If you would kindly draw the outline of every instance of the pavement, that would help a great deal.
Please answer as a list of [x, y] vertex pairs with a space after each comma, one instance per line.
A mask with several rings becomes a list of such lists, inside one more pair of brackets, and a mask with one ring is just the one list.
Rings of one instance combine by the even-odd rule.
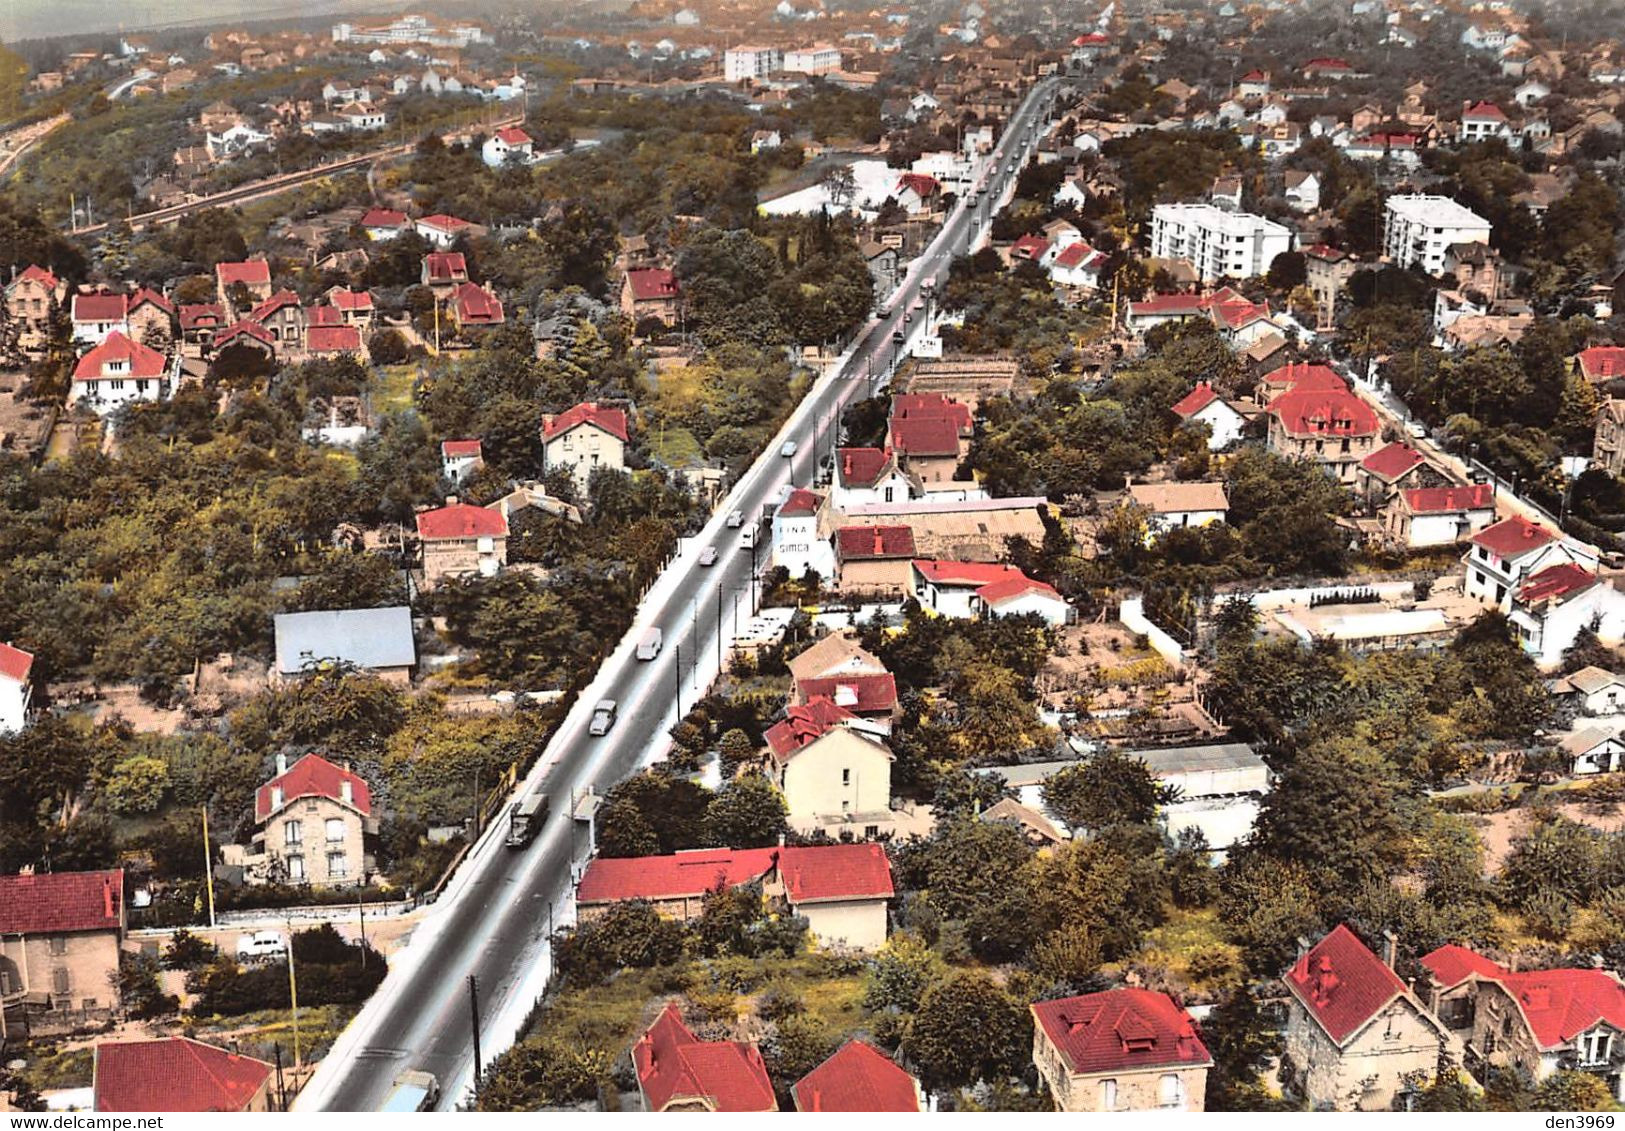
[[[927, 320], [917, 307], [925, 283], [941, 284], [951, 261], [985, 236], [993, 201], [1002, 196], [1039, 139], [1034, 124], [1049, 111], [1058, 82], [1046, 79], [1030, 91], [983, 170], [981, 194], [967, 193], [924, 254], [916, 259], [886, 308], [815, 385], [700, 534], [688, 539], [642, 601], [635, 621], [571, 710], [519, 792], [544, 788], [553, 798], [552, 815], [528, 849], [507, 849], [501, 822], [489, 829], [394, 961], [389, 976], [338, 1041], [293, 1106], [295, 1111], [376, 1111], [400, 1071], [428, 1070], [442, 1083], [440, 1107], [447, 1111], [468, 1100], [475, 1072], [470, 975], [476, 981], [480, 1053], [484, 1063], [516, 1041], [550, 977], [549, 938], [554, 927], [570, 921], [574, 883], [590, 852], [588, 827], [570, 818], [574, 800], [590, 790], [602, 793], [642, 765], [664, 756], [668, 731], [718, 673], [735, 624], [756, 607], [758, 571], [766, 564], [768, 533], [765, 519], [788, 486], [812, 484], [820, 458], [833, 455], [841, 409], [883, 385]], [[618, 720], [607, 736], [591, 737], [586, 730], [596, 701], [615, 700]], [[636, 643], [651, 626], [662, 630], [664, 647], [653, 661], [636, 660]], [[706, 547], [716, 549], [715, 565], [699, 564]], [[727, 525], [733, 511], [744, 516], [740, 528]]]

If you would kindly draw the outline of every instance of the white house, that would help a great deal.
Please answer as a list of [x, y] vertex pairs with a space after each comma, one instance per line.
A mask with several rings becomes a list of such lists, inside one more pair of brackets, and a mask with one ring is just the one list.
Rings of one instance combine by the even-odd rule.
[[1572, 562], [1550, 565], [1530, 574], [1516, 592], [1508, 618], [1525, 651], [1543, 668], [1556, 667], [1584, 629], [1592, 628], [1600, 639], [1613, 643], [1625, 638], [1625, 595], [1592, 570]]
[[924, 608], [945, 616], [959, 619], [1036, 614], [1051, 626], [1065, 625], [1071, 609], [1055, 589], [1044, 583], [1028, 578], [1019, 568], [1009, 565], [917, 559], [912, 562], [910, 581], [911, 596]]
[[1555, 682], [1552, 690], [1556, 693], [1565, 693], [1575, 696], [1581, 711], [1591, 716], [1614, 715], [1625, 711], [1625, 680], [1614, 673], [1593, 665], [1589, 665]]
[[80, 347], [99, 345], [115, 332], [127, 335], [131, 332], [128, 320], [128, 296], [121, 293], [74, 293], [70, 306], [73, 342]]
[[9, 644], [0, 644], [0, 733], [15, 733], [21, 731], [27, 723], [31, 699], [30, 673], [34, 656]]
[[1506, 115], [1497, 105], [1486, 101], [1482, 101], [1464, 109], [1458, 131], [1457, 140], [1461, 145], [1495, 139], [1509, 141], [1512, 136], [1511, 127]]
[[1209, 382], [1202, 382], [1189, 394], [1174, 405], [1173, 410], [1185, 423], [1204, 423], [1211, 429], [1207, 447], [1213, 451], [1223, 450], [1239, 440], [1246, 420], [1242, 413], [1217, 394]]
[[1551, 89], [1548, 85], [1537, 79], [1530, 79], [1516, 88], [1513, 97], [1515, 102], [1526, 109], [1550, 95]]
[[477, 438], [476, 439], [446, 440], [441, 443], [442, 472], [446, 479], [458, 486], [483, 465], [482, 444]]
[[724, 57], [724, 75], [727, 82], [734, 83], [746, 80], [757, 80], [782, 69], [783, 56], [779, 48], [743, 45], [726, 49]]
[[129, 338], [123, 332], [113, 331], [107, 339], [80, 358], [74, 370], [68, 401], [70, 407], [83, 404], [100, 414], [134, 401], [157, 401], [168, 396], [171, 376], [165, 355]]
[[835, 510], [846, 511], [855, 507], [879, 503], [896, 503], [909, 499], [913, 493], [909, 477], [900, 469], [895, 452], [889, 448], [842, 448], [837, 451], [835, 471], [831, 487], [831, 503]]
[[1129, 487], [1128, 496], [1132, 503], [1146, 511], [1147, 535], [1151, 539], [1169, 530], [1185, 527], [1199, 527], [1226, 520], [1228, 511], [1227, 498], [1223, 482], [1170, 482], [1158, 484], [1136, 484]]
[[1615, 727], [1593, 725], [1581, 728], [1566, 735], [1557, 744], [1569, 763], [1569, 772], [1575, 776], [1614, 772], [1625, 768], [1625, 739]]
[[787, 72], [815, 75], [823, 75], [842, 70], [842, 56], [839, 48], [828, 44], [818, 44], [811, 47], [786, 50], [782, 55], [781, 69]]
[[1494, 487], [1488, 483], [1457, 486], [1400, 489], [1385, 510], [1384, 531], [1394, 544], [1410, 549], [1452, 545], [1491, 526], [1495, 521]]
[[1481, 530], [1469, 539], [1470, 547], [1463, 559], [1466, 567], [1464, 590], [1467, 596], [1496, 607], [1510, 615], [1516, 591], [1534, 574], [1555, 565], [1576, 565], [1595, 572], [1598, 560], [1588, 551], [1517, 514]]
[[826, 581], [836, 576], [834, 548], [829, 538], [827, 496], [805, 489], [794, 489], [778, 508], [772, 520], [770, 561], [773, 566], [784, 566], [794, 578], [802, 577], [810, 568]]
[[1246, 278], [1265, 274], [1277, 255], [1291, 250], [1293, 235], [1287, 227], [1251, 213], [1228, 211], [1206, 203], [1156, 204], [1153, 209], [1152, 256], [1190, 261], [1203, 281], [1212, 281], [1223, 277]]
[[1318, 175], [1310, 171], [1302, 171], [1292, 170], [1284, 174], [1284, 196], [1290, 206], [1297, 212], [1310, 213], [1319, 209], [1321, 188]]
[[1101, 273], [1108, 261], [1107, 255], [1080, 240], [1060, 246], [1053, 254], [1048, 265], [1051, 281], [1060, 286], [1085, 290], [1099, 290], [1102, 281]]
[[482, 151], [482, 157], [487, 167], [498, 168], [512, 161], [516, 163], [529, 163], [535, 159], [533, 139], [520, 127], [507, 127], [497, 131], [485, 141]]
[[460, 235], [471, 230], [474, 226], [471, 222], [445, 214], [435, 214], [417, 219], [413, 226], [419, 235], [441, 250], [449, 249]]

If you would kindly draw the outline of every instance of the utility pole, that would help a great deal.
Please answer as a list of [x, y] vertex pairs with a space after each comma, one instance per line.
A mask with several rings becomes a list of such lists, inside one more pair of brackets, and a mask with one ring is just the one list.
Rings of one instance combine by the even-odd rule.
[[473, 1058], [473, 1086], [476, 1097], [478, 1096], [482, 1069], [482, 1063], [480, 1041], [480, 1020], [477, 995], [477, 977], [471, 973], [467, 978], [471, 1019]]
[[285, 920], [288, 930], [288, 964], [290, 999], [292, 1018], [294, 1057], [294, 1068], [296, 1076], [301, 1073], [302, 1064], [296, 977], [294, 953], [294, 936], [291, 918]]
[[674, 659], [674, 680], [676, 697], [675, 701], [676, 713], [676, 721], [680, 722], [682, 718], [681, 703], [682, 672], [680, 642], [673, 645]]
[[357, 901], [358, 915], [361, 949], [361, 966], [364, 971], [366, 965], [367, 940], [365, 926], [364, 903], [358, 890]]
[[204, 848], [205, 882], [210, 929], [214, 929], [216, 925], [215, 900], [212, 878], [212, 855], [210, 847], [207, 819], [207, 806], [201, 807], [203, 844]]

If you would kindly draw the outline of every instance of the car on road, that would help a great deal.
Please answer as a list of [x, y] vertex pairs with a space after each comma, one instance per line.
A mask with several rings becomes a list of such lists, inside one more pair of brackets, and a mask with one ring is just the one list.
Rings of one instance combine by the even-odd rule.
[[704, 547], [699, 555], [698, 562], [701, 567], [708, 567], [714, 565], [718, 557], [717, 549], [713, 546]]
[[792, 440], [787, 440], [780, 446], [780, 456], [784, 458], [792, 458], [796, 454], [797, 448], [797, 443]]
[[744, 546], [748, 548], [754, 548], [757, 542], [758, 532], [755, 526], [745, 529], [742, 541]]
[[641, 661], [649, 661], [655, 659], [659, 654], [663, 641], [662, 630], [658, 627], [650, 627], [640, 640], [636, 650], [637, 659]]
[[741, 511], [736, 510], [729, 515], [726, 521], [726, 525], [730, 528], [738, 528], [743, 525], [744, 517]]
[[264, 930], [241, 936], [238, 938], [236, 951], [239, 962], [246, 964], [255, 964], [270, 961], [283, 955], [286, 949], [286, 943], [281, 933], [273, 930]]
[[599, 701], [595, 707], [589, 726], [589, 733], [593, 736], [601, 736], [606, 735], [615, 723], [617, 715], [617, 703], [610, 699], [604, 699]]
[[1413, 438], [1422, 439], [1428, 437], [1428, 432], [1425, 426], [1422, 422], [1416, 420], [1412, 420], [1406, 423], [1405, 428], [1407, 434]]

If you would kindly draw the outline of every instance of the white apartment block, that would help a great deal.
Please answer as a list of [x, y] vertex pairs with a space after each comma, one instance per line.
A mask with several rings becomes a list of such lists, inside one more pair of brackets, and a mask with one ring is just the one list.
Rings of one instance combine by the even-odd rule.
[[1250, 213], [1227, 211], [1206, 203], [1157, 204], [1153, 211], [1152, 256], [1190, 261], [1203, 281], [1253, 277], [1266, 273], [1275, 257], [1292, 249], [1292, 232], [1283, 225]]
[[1421, 266], [1430, 275], [1443, 274], [1447, 250], [1454, 244], [1489, 243], [1492, 226], [1490, 222], [1450, 198], [1425, 193], [1389, 196], [1385, 208], [1384, 253], [1399, 267]]
[[725, 79], [729, 82], [760, 79], [782, 69], [783, 53], [776, 47], [741, 46], [727, 49], [724, 59]]
[[822, 75], [840, 71], [842, 64], [842, 57], [839, 48], [826, 44], [820, 44], [807, 48], [790, 49], [783, 53], [782, 71], [812, 75]]

